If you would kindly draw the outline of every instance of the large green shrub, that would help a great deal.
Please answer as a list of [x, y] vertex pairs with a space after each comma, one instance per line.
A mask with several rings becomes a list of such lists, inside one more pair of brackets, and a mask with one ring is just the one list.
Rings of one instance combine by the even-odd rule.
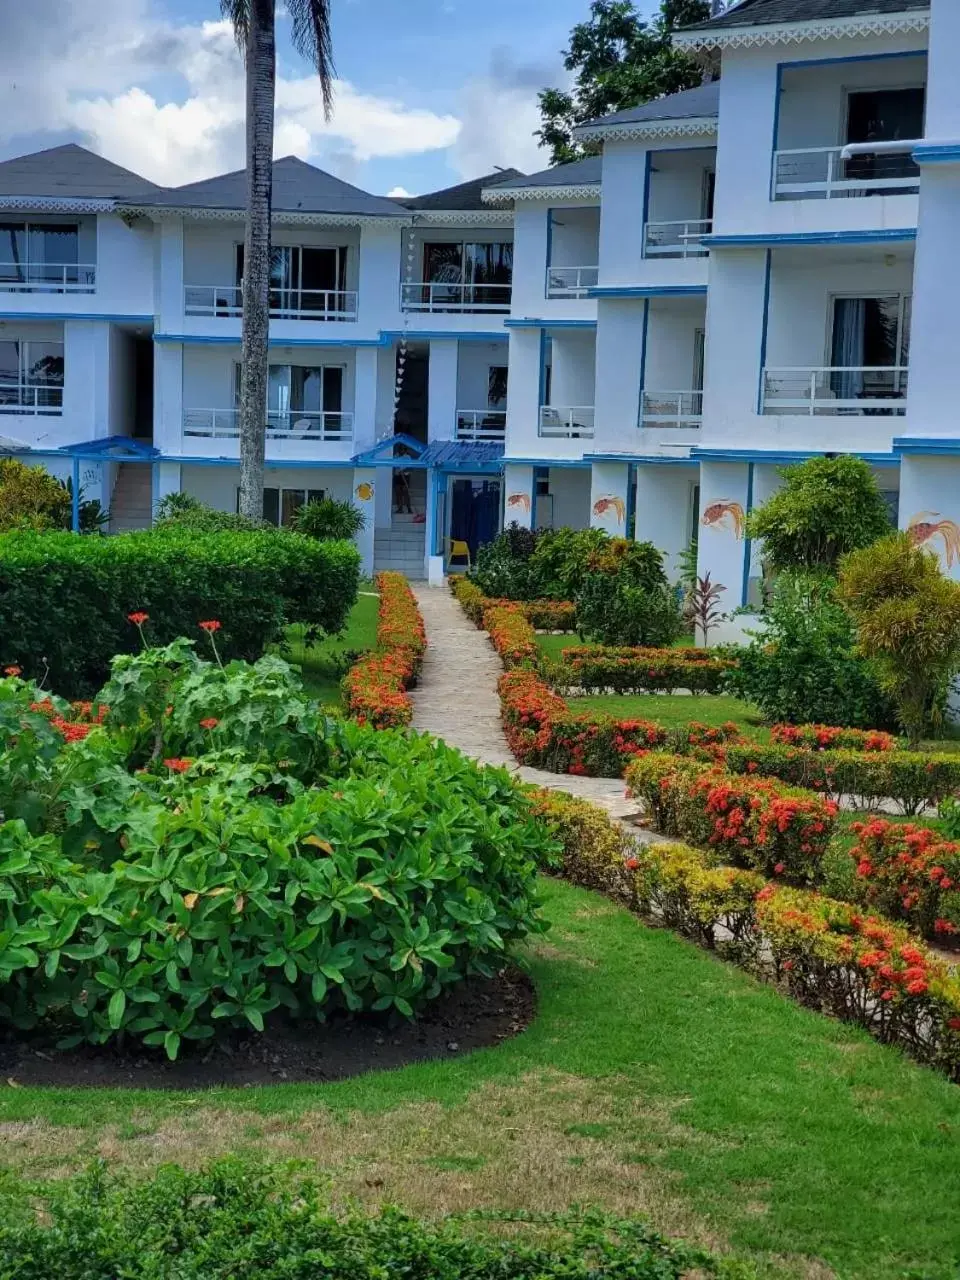
[[256, 523], [237, 513], [225, 511], [209, 506], [190, 494], [183, 492], [173, 492], [166, 495], [158, 502], [154, 514], [154, 529], [166, 530], [171, 527], [198, 532], [250, 531], [267, 526]]
[[[329, 1188], [308, 1174], [227, 1159], [197, 1173], [167, 1165], [147, 1179], [111, 1176], [100, 1166], [77, 1178], [50, 1183], [42, 1191], [7, 1196], [0, 1238], [0, 1274], [24, 1280], [117, 1280], [120, 1276], [170, 1280], [382, 1280], [393, 1277], [411, 1280], [678, 1280], [695, 1274], [706, 1278], [733, 1272], [701, 1250], [661, 1237], [642, 1221], [617, 1219], [597, 1212], [562, 1215], [477, 1215], [490, 1220], [492, 1231], [456, 1223], [422, 1224], [391, 1208], [372, 1216], [356, 1211], [338, 1215], [329, 1206]], [[509, 1235], [496, 1230], [500, 1222], [509, 1223]]]
[[747, 517], [746, 533], [749, 538], [762, 539], [764, 559], [772, 570], [834, 573], [840, 558], [847, 552], [866, 547], [890, 531], [890, 512], [868, 463], [849, 455], [816, 458], [780, 470], [784, 486]]
[[329, 498], [311, 500], [299, 508], [293, 517], [293, 526], [296, 531], [306, 536], [322, 540], [347, 540], [356, 538], [364, 529], [366, 522], [364, 512], [350, 501]]
[[0, 531], [21, 528], [46, 529], [69, 528], [71, 513], [71, 497], [66, 487], [41, 466], [29, 466], [15, 458], [0, 458]]
[[589, 559], [593, 553], [604, 548], [611, 540], [604, 530], [592, 528], [577, 530], [562, 528], [540, 532], [532, 558], [532, 570], [538, 577], [538, 596], [573, 601], [579, 592], [589, 568]]
[[285, 624], [296, 621], [329, 633], [341, 630], [358, 592], [360, 559], [352, 543], [320, 542], [283, 531], [200, 533], [175, 527], [101, 539], [60, 534], [11, 533], [0, 536], [0, 665], [16, 663], [28, 677], [49, 674], [48, 685], [72, 696], [90, 693], [103, 682], [114, 654], [138, 648], [140, 640], [126, 615], [137, 610], [149, 614], [148, 636], [161, 644], [179, 635], [199, 636], [198, 621], [219, 619], [221, 649], [228, 657], [258, 658], [266, 645], [282, 638]]
[[0, 760], [0, 794], [7, 819], [0, 827], [0, 899], [5, 907], [0, 939], [0, 1022], [51, 1030], [65, 1043], [102, 1043], [122, 1035], [177, 1055], [183, 1041], [206, 1040], [221, 1026], [264, 1028], [264, 1018], [278, 1008], [303, 1019], [339, 1010], [412, 1012], [467, 975], [491, 975], [514, 942], [540, 928], [534, 873], [553, 846], [506, 771], [484, 770], [440, 742], [326, 719], [281, 658], [265, 657], [254, 667], [203, 661], [182, 641], [119, 659], [98, 703], [109, 707], [101, 724], [95, 707], [79, 715], [53, 699], [42, 705], [35, 687], [14, 677], [0, 681], [0, 720], [5, 731]]
[[513, 522], [491, 542], [480, 548], [473, 577], [480, 591], [488, 598], [524, 601], [538, 599], [542, 574], [532, 560], [540, 535]]
[[823, 579], [784, 574], [778, 579], [763, 630], [756, 633], [751, 644], [729, 651], [736, 664], [727, 677], [727, 691], [757, 706], [766, 720], [788, 724], [821, 723], [844, 727], [883, 728], [894, 725], [893, 708], [871, 663], [857, 653], [855, 629], [847, 612], [833, 597], [833, 584]]
[[855, 619], [860, 649], [876, 663], [882, 684], [896, 704], [898, 720], [913, 743], [939, 727], [951, 681], [960, 669], [960, 585], [944, 576], [935, 555], [913, 544], [907, 532], [889, 535], [865, 551], [853, 552], [841, 565], [839, 595]]

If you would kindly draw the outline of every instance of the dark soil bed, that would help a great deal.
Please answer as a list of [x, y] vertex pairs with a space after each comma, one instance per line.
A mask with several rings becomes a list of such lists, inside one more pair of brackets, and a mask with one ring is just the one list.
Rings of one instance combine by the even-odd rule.
[[325, 1024], [293, 1024], [282, 1019], [268, 1021], [264, 1034], [231, 1033], [213, 1041], [185, 1043], [176, 1063], [136, 1045], [128, 1048], [84, 1046], [61, 1052], [35, 1037], [0, 1040], [0, 1077], [18, 1086], [198, 1089], [219, 1086], [236, 1087], [301, 1082], [319, 1083], [347, 1078], [373, 1070], [391, 1069], [430, 1059], [454, 1057], [479, 1048], [494, 1046], [524, 1030], [535, 1016], [535, 993], [528, 976], [509, 968], [492, 980], [473, 980], [458, 985], [451, 993], [428, 1005], [416, 1021], [337, 1015]]

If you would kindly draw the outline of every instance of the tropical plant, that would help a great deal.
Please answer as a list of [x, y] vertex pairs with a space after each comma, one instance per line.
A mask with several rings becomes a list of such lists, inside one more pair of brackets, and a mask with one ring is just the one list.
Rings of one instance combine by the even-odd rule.
[[70, 528], [71, 514], [71, 497], [65, 486], [41, 466], [29, 466], [14, 458], [0, 458], [0, 532], [20, 528], [31, 528], [37, 530]]
[[577, 596], [577, 624], [580, 634], [602, 645], [661, 647], [669, 646], [679, 637], [683, 629], [680, 598], [676, 589], [664, 582], [647, 586], [635, 584], [627, 576], [593, 572], [587, 575]]
[[881, 683], [896, 704], [898, 719], [913, 744], [940, 726], [950, 685], [960, 668], [960, 585], [943, 575], [936, 555], [914, 545], [908, 532], [898, 532], [846, 557], [841, 566], [838, 594], [856, 622], [860, 650], [875, 662]]
[[[268, 374], [269, 297], [271, 264], [272, 175], [276, 78], [276, 0], [221, 0], [221, 11], [231, 21], [246, 62], [246, 170], [247, 196], [242, 293], [241, 377], [240, 386], [240, 513], [256, 523], [262, 516]], [[284, 0], [294, 47], [317, 71], [327, 120], [332, 110], [333, 70], [330, 21], [332, 0]]]
[[366, 518], [363, 512], [350, 501], [329, 498], [311, 500], [298, 509], [293, 520], [293, 527], [298, 533], [320, 540], [353, 540], [362, 532], [366, 524]]
[[848, 552], [869, 546], [891, 530], [890, 511], [868, 463], [850, 455], [816, 457], [800, 464], [780, 469], [783, 486], [747, 517], [746, 536], [763, 541], [764, 564], [775, 572], [835, 573], [840, 558]]
[[201, 532], [242, 531], [266, 527], [263, 521], [254, 522], [237, 513], [219, 510], [184, 492], [175, 492], [165, 495], [157, 504], [154, 515], [154, 529], [167, 529], [173, 527]]
[[725, 586], [713, 583], [709, 572], [702, 577], [697, 577], [685, 596], [684, 607], [685, 616], [693, 624], [695, 640], [699, 631], [704, 645], [708, 644], [710, 631], [720, 622], [723, 616], [719, 607], [720, 595], [726, 591]]
[[541, 576], [532, 560], [539, 538], [538, 533], [522, 528], [514, 522], [509, 525], [491, 542], [480, 548], [473, 578], [483, 595], [494, 599], [531, 600], [541, 594]]

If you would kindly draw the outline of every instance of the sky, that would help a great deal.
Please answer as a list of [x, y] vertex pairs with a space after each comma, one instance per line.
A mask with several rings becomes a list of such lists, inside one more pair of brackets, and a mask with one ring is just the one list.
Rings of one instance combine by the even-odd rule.
[[[377, 194], [421, 194], [511, 165], [531, 173], [550, 164], [532, 133], [538, 127], [537, 92], [542, 86], [567, 84], [561, 54], [572, 26], [586, 17], [590, 0], [332, 0], [337, 77], [335, 113], [330, 124], [325, 124], [317, 78], [293, 50], [281, 0], [275, 155], [295, 155]], [[243, 167], [244, 142], [242, 69], [230, 26], [221, 20], [219, 0], [0, 0], [0, 159], [75, 141], [163, 185], [177, 185]]]

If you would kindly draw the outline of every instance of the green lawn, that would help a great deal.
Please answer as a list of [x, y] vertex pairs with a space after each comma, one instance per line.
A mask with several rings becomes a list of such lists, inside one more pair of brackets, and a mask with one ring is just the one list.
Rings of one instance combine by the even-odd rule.
[[769, 731], [760, 724], [757, 710], [749, 704], [727, 695], [644, 694], [636, 695], [620, 695], [614, 694], [567, 698], [568, 704], [573, 708], [605, 713], [621, 718], [641, 718], [653, 720], [669, 728], [681, 727], [692, 721], [710, 725], [720, 725], [730, 721], [736, 722], [746, 736], [760, 740], [769, 739]]
[[0, 1087], [0, 1164], [18, 1178], [59, 1177], [98, 1156], [140, 1171], [171, 1160], [194, 1165], [230, 1149], [311, 1160], [330, 1174], [335, 1200], [354, 1195], [367, 1204], [390, 1202], [427, 1216], [477, 1207], [550, 1210], [581, 1202], [650, 1216], [660, 1228], [730, 1251], [756, 1268], [750, 1275], [816, 1280], [955, 1280], [960, 1259], [960, 1089], [857, 1031], [809, 1012], [666, 931], [651, 930], [607, 900], [558, 882], [544, 883], [551, 933], [529, 953], [540, 1002], [537, 1019], [525, 1034], [490, 1050], [338, 1083], [193, 1093]]
[[345, 630], [340, 636], [326, 638], [318, 644], [304, 648], [301, 626], [292, 626], [287, 630], [292, 662], [301, 667], [305, 686], [311, 695], [326, 704], [333, 706], [341, 706], [340, 683], [345, 672], [346, 654], [366, 651], [375, 647], [378, 606], [378, 600], [369, 583], [362, 583], [360, 595], [349, 616]]
[[[536, 635], [536, 643], [543, 653], [552, 659], [560, 660], [563, 649], [580, 646], [585, 643], [576, 632], [571, 633], [553, 634], [544, 633]], [[687, 647], [692, 646], [693, 640], [691, 636], [685, 635], [676, 641], [672, 647]]]

